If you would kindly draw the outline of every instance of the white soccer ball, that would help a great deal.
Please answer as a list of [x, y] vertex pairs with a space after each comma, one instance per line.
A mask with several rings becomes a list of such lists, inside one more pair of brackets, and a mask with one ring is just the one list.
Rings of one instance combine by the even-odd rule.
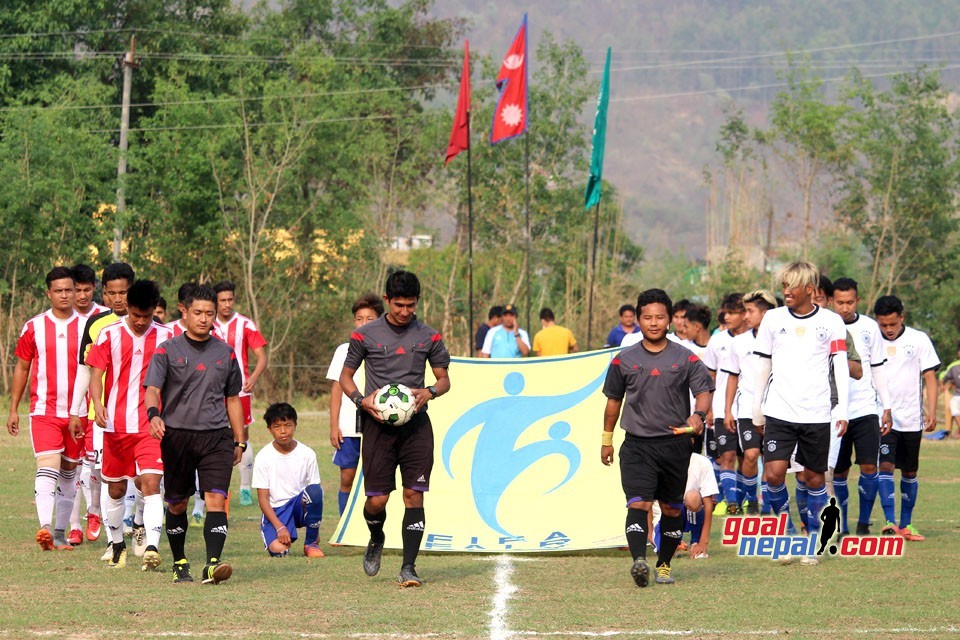
[[395, 426], [400, 426], [408, 422], [416, 412], [415, 405], [415, 397], [407, 386], [400, 384], [387, 384], [377, 391], [374, 400], [374, 405], [384, 423]]

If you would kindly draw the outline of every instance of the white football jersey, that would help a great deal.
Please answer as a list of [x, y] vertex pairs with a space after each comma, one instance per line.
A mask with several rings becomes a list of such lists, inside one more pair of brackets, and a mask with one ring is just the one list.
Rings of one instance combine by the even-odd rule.
[[725, 395], [729, 368], [727, 364], [732, 347], [732, 343], [735, 337], [731, 332], [725, 330], [712, 335], [702, 355], [701, 359], [708, 368], [715, 373], [715, 391], [713, 396], [712, 407], [714, 420], [721, 420], [725, 418]]
[[738, 377], [737, 392], [733, 406], [734, 415], [738, 419], [752, 419], [753, 400], [757, 383], [757, 373], [759, 369], [759, 356], [753, 353], [756, 338], [754, 330], [750, 330], [733, 338], [728, 359], [725, 364], [725, 373]]
[[923, 430], [922, 374], [929, 370], [934, 370], [940, 365], [940, 361], [928, 336], [924, 332], [906, 326], [900, 336], [891, 341], [883, 338], [883, 346], [887, 361], [885, 368], [895, 430], [906, 432]]
[[849, 385], [848, 416], [851, 420], [868, 415], [877, 415], [880, 409], [879, 400], [872, 376], [873, 369], [884, 365], [886, 358], [882, 341], [882, 334], [876, 321], [866, 316], [858, 314], [856, 320], [846, 326], [860, 355], [863, 371], [862, 379], [856, 380], [851, 377]]
[[717, 483], [713, 468], [713, 463], [709, 458], [697, 453], [691, 454], [688, 466], [687, 481], [685, 492], [695, 490], [703, 497], [707, 497], [716, 495], [720, 493]]
[[[758, 356], [772, 358], [771, 380], [763, 404], [763, 415], [796, 424], [831, 423], [831, 388], [829, 377], [831, 366], [831, 356], [842, 354], [846, 357], [846, 327], [838, 314], [815, 305], [812, 312], [804, 316], [797, 316], [787, 307], [772, 309], [765, 314], [758, 330], [754, 351]], [[838, 401], [838, 413], [846, 415], [847, 397], [840, 397]]]

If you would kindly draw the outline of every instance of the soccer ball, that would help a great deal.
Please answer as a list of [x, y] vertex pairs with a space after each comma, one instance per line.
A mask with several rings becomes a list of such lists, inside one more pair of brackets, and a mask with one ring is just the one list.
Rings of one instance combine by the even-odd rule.
[[407, 386], [400, 384], [387, 384], [377, 391], [374, 400], [374, 405], [384, 423], [395, 426], [400, 426], [408, 422], [415, 413], [415, 399], [411, 391]]

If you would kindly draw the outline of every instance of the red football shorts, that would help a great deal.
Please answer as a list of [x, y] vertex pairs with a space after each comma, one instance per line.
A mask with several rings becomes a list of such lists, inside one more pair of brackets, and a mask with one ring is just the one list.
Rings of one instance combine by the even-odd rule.
[[101, 474], [104, 481], [115, 482], [125, 479], [132, 479], [141, 474], [163, 474], [164, 467], [161, 455], [160, 441], [152, 437], [149, 432], [128, 434], [124, 433], [106, 432], [104, 436], [103, 458]]
[[73, 462], [79, 462], [82, 458], [84, 446], [84, 438], [74, 440], [69, 429], [69, 419], [45, 416], [30, 416], [31, 441], [35, 457], [52, 454], [60, 454], [66, 459]]

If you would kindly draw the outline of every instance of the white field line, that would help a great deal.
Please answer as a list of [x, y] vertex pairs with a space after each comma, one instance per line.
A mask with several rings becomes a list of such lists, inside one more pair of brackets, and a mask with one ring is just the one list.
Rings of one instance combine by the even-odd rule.
[[514, 569], [512, 556], [508, 555], [499, 555], [497, 559], [494, 580], [496, 590], [493, 599], [492, 607], [489, 613], [490, 621], [490, 640], [508, 640], [513, 635], [507, 624], [508, 602], [517, 589], [511, 580]]
[[[686, 637], [709, 636], [757, 637], [797, 634], [812, 637], [836, 637], [837, 630], [809, 629], [741, 630], [711, 629], [601, 630], [595, 631], [581, 630], [540, 632], [532, 630], [510, 631], [504, 628], [505, 638], [552, 637], [614, 638], [623, 637]], [[229, 633], [232, 638], [280, 637], [305, 639], [332, 640], [347, 638], [361, 640], [413, 640], [421, 638], [454, 638], [473, 637], [457, 632], [433, 633], [323, 633], [293, 632], [278, 635], [276, 631], [259, 631], [245, 632], [232, 629]], [[920, 635], [960, 633], [960, 627], [955, 626], [939, 627], [914, 627], [846, 629], [843, 633], [860, 636], [904, 634]], [[109, 631], [93, 633], [68, 633], [58, 630], [43, 631], [33, 630], [12, 630], [2, 629], [0, 637], [34, 637], [41, 638], [54, 637], [72, 640], [92, 640], [112, 635]], [[225, 632], [174, 631], [138, 634], [139, 638], [222, 638]]]

